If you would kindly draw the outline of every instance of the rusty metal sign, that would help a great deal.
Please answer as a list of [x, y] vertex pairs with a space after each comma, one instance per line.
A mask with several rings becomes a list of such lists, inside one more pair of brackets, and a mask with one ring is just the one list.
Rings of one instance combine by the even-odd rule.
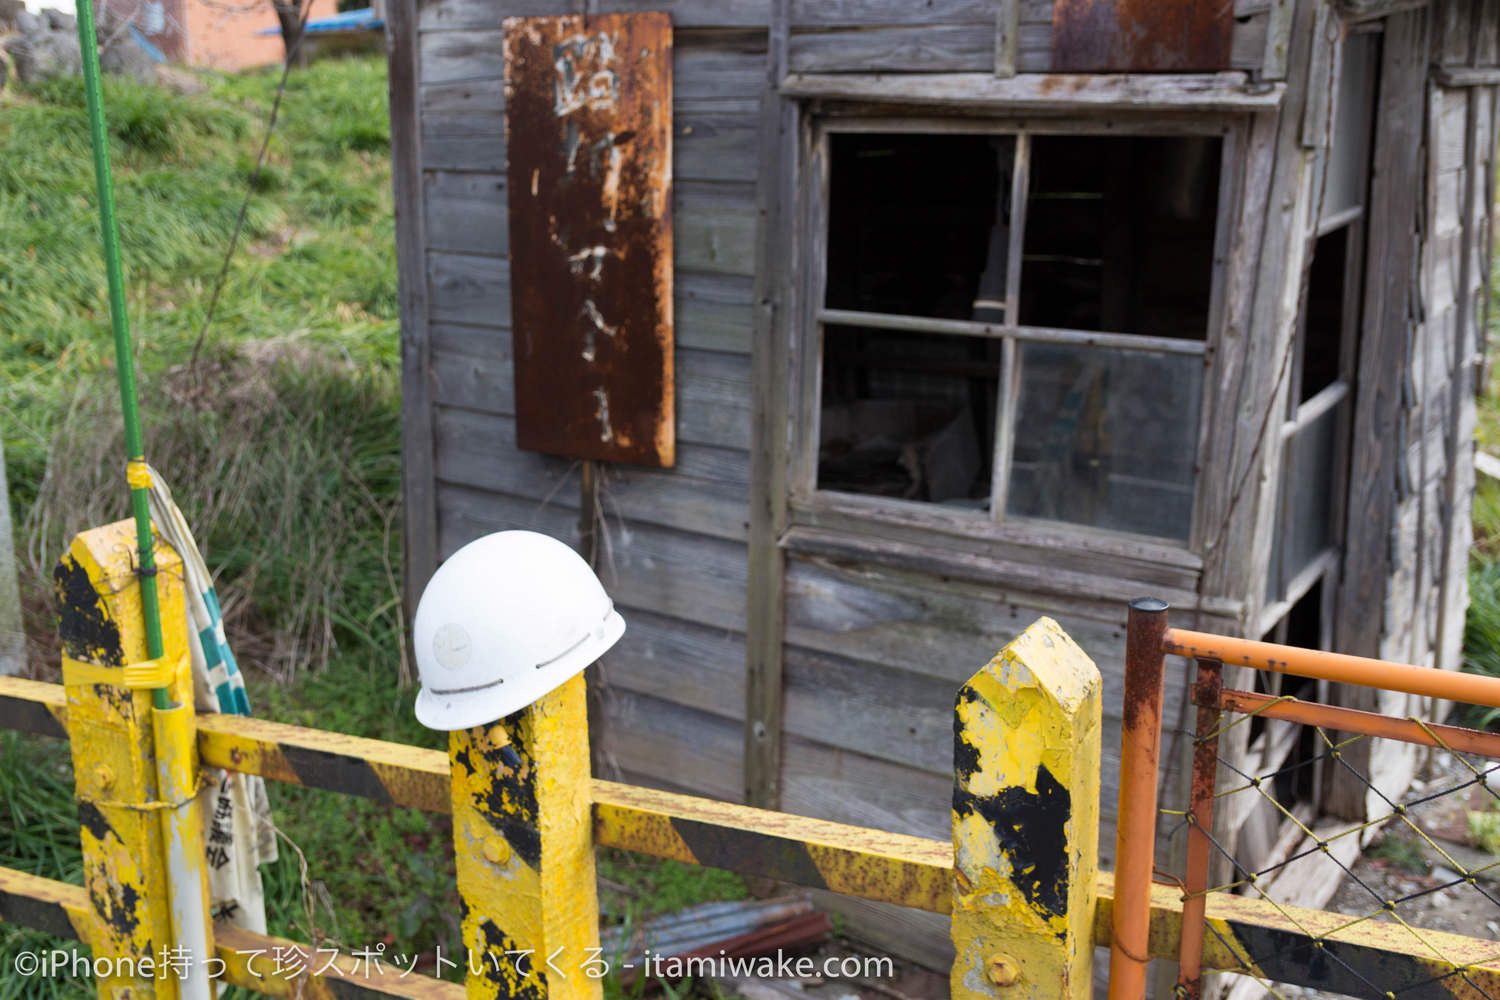
[[1052, 45], [1052, 68], [1054, 72], [1203, 72], [1230, 69], [1234, 3], [1230, 0], [1056, 0], [1053, 10]]
[[506, 18], [504, 41], [513, 343], [518, 444], [521, 448], [570, 457], [670, 467], [674, 463], [673, 266], [671, 198], [671, 24], [666, 13]]

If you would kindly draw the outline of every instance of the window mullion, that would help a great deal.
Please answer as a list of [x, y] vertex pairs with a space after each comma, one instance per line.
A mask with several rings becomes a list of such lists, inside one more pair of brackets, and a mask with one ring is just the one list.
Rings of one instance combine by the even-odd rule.
[[[1003, 520], [1007, 497], [1020, 381], [1019, 351], [1014, 336], [1006, 336], [1003, 341], [1001, 377], [999, 385], [992, 465], [991, 519]], [[1005, 320], [1009, 327], [1018, 326], [1021, 264], [1029, 186], [1030, 134], [1020, 133], [1015, 138], [1011, 184], [1009, 241], [1007, 256]]]

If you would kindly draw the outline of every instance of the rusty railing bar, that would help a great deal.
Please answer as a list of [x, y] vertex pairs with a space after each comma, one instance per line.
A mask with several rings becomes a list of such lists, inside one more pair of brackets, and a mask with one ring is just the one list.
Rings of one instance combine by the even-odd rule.
[[1197, 1000], [1201, 993], [1201, 962], [1206, 931], [1205, 916], [1211, 857], [1211, 840], [1218, 761], [1218, 734], [1221, 715], [1219, 694], [1222, 688], [1222, 663], [1199, 659], [1197, 665], [1192, 699], [1197, 708], [1195, 742], [1192, 769], [1184, 879], [1183, 927], [1179, 952], [1179, 985], [1190, 1000]]
[[[952, 841], [921, 838], [593, 779], [595, 843], [777, 879], [797, 884], [942, 913], [951, 910]], [[234, 715], [197, 716], [199, 758], [203, 765], [438, 813], [451, 813], [451, 782], [448, 753]], [[44, 734], [66, 736], [66, 707], [61, 686], [0, 677], [0, 729], [14, 722], [33, 724], [45, 717], [58, 727]]]
[[1500, 734], [1435, 723], [1419, 723], [1412, 720], [1352, 709], [1234, 689], [1224, 689], [1218, 701], [1223, 710], [1243, 714], [1257, 714], [1267, 718], [1320, 727], [1336, 731], [1397, 740], [1432, 747], [1444, 747], [1456, 751], [1500, 758]]

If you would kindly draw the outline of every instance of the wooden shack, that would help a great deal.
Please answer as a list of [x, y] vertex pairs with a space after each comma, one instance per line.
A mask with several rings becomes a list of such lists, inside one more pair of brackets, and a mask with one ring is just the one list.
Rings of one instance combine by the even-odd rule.
[[[1500, 5], [1479, 0], [758, 0], [392, 0], [388, 28], [403, 349], [406, 582], [412, 600], [444, 556], [490, 530], [531, 527], [588, 548], [629, 627], [593, 682], [601, 701], [595, 736], [602, 775], [936, 838], [948, 834], [955, 688], [1036, 616], [1053, 615], [1099, 663], [1106, 687], [1104, 863], [1111, 855], [1126, 601], [1145, 594], [1169, 600], [1176, 623], [1445, 667], [1457, 666], [1464, 622], [1475, 402], [1488, 310]], [[512, 328], [511, 185], [537, 181], [507, 176], [506, 19], [577, 13], [585, 31], [614, 31], [595, 15], [670, 15], [670, 240], [669, 467], [588, 461], [519, 448]], [[1301, 753], [1292, 732], [1241, 725], [1223, 752], [1265, 771]], [[1245, 811], [1221, 818], [1247, 851], [1273, 851], [1280, 816]], [[889, 912], [851, 925], [940, 946], [941, 926]], [[1367, 803], [1338, 785], [1301, 789], [1308, 810], [1360, 816]], [[1380, 781], [1404, 786], [1410, 758], [1377, 750]], [[1169, 713], [1184, 713], [1185, 663], [1169, 676]], [[560, 141], [528, 128], [512, 144]], [[572, 391], [564, 378], [527, 398]]]

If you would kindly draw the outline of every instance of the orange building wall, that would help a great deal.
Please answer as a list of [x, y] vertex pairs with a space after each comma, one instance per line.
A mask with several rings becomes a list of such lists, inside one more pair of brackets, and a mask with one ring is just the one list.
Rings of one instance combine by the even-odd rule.
[[[256, 34], [262, 29], [279, 27], [270, 0], [184, 0], [185, 25], [187, 32], [185, 60], [189, 65], [229, 71], [279, 63], [285, 58], [283, 42], [279, 33], [263, 36]], [[337, 0], [313, 0], [311, 19], [327, 17], [337, 13]]]

